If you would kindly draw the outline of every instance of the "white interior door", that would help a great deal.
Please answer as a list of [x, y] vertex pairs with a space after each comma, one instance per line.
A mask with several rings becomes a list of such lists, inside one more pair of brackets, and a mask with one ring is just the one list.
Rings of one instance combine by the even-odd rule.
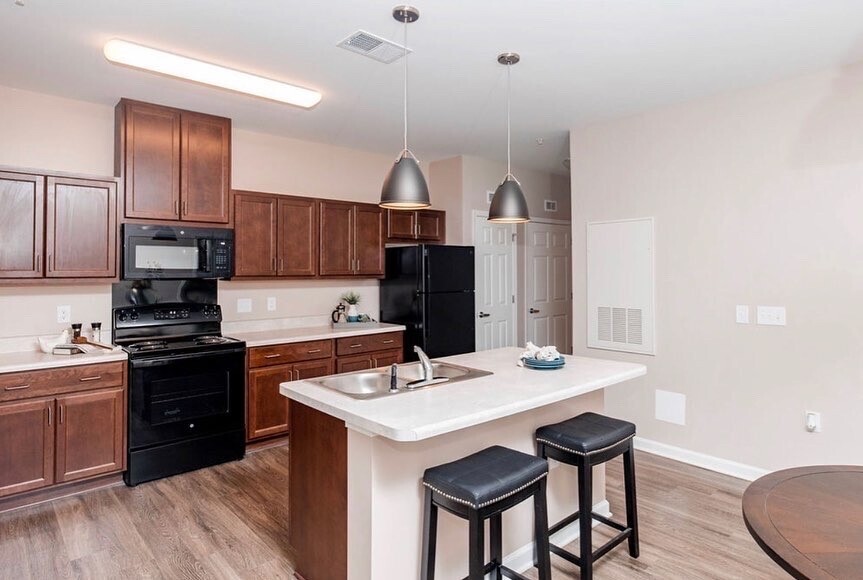
[[530, 222], [526, 226], [526, 298], [525, 302], [526, 314], [526, 339], [540, 346], [555, 345], [561, 353], [572, 353], [572, 314], [571, 269], [572, 256], [571, 241], [571, 226], [567, 225]]
[[515, 244], [513, 240], [515, 230], [513, 225], [488, 222], [485, 216], [474, 216], [474, 241], [476, 261], [475, 275], [476, 281], [476, 334], [475, 339], [477, 351], [515, 345], [514, 267], [515, 263]]

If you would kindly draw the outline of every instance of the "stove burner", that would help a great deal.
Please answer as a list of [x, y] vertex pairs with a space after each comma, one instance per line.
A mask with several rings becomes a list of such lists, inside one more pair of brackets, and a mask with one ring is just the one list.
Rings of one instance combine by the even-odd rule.
[[157, 350], [167, 348], [167, 341], [161, 340], [150, 340], [132, 344], [130, 347], [136, 350], [144, 351], [149, 350]]
[[195, 343], [200, 345], [213, 344], [220, 344], [228, 342], [228, 339], [220, 336], [203, 336], [199, 337], [196, 337], [194, 341]]

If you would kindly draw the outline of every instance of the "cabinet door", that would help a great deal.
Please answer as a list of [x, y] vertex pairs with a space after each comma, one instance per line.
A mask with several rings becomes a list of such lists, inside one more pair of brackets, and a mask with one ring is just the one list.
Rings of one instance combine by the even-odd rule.
[[125, 466], [125, 422], [124, 388], [117, 388], [63, 396], [57, 398], [56, 463], [56, 481], [60, 483], [123, 470]]
[[181, 115], [181, 133], [182, 137], [180, 183], [181, 219], [188, 221], [219, 223], [229, 223], [229, 204], [231, 149], [231, 119], [183, 111]]
[[54, 459], [53, 428], [52, 419], [54, 400], [41, 400], [10, 403], [0, 405], [0, 483], [0, 497], [35, 489], [49, 485], [54, 481], [53, 467]]
[[51, 277], [114, 277], [116, 273], [116, 237], [117, 233], [116, 210], [116, 182], [47, 177], [46, 261], [46, 276]]
[[445, 212], [436, 210], [420, 210], [416, 212], [417, 217], [416, 236], [418, 240], [439, 242], [444, 244], [445, 240]]
[[389, 366], [393, 364], [399, 364], [403, 362], [403, 350], [391, 350], [389, 351], [377, 352], [371, 354], [374, 368]]
[[301, 380], [331, 375], [334, 374], [334, 365], [332, 359], [316, 360], [293, 364], [294, 380]]
[[336, 373], [343, 373], [370, 369], [374, 368], [371, 355], [367, 354], [337, 358], [336, 363]]
[[383, 276], [385, 268], [384, 257], [383, 212], [381, 208], [375, 205], [365, 204], [356, 204], [356, 263], [355, 274], [365, 276]]
[[284, 197], [280, 196], [278, 200], [278, 275], [283, 276], [313, 276], [317, 274], [318, 254], [318, 202], [313, 199], [294, 197]]
[[235, 271], [235, 276], [274, 276], [277, 272], [277, 240], [276, 236], [277, 210], [276, 196], [235, 192], [234, 199]]
[[125, 217], [130, 218], [142, 218], [176, 220], [180, 217], [179, 209], [180, 194], [181, 124], [179, 111], [167, 108], [142, 103], [122, 102], [125, 141], [122, 152], [125, 175]]
[[335, 201], [320, 201], [320, 276], [344, 276], [353, 275], [355, 264], [354, 246], [355, 242], [354, 227], [355, 221], [354, 204]]
[[416, 211], [409, 211], [386, 209], [387, 229], [387, 238], [397, 240], [414, 239], [416, 232]]
[[280, 383], [292, 380], [292, 365], [283, 365], [257, 369], [249, 370], [248, 391], [248, 410], [247, 439], [251, 440], [285, 433], [289, 431], [288, 399], [280, 394], [279, 389]]
[[0, 246], [0, 278], [22, 278], [41, 277], [43, 273], [42, 253], [44, 240], [44, 176], [0, 172], [0, 235], [2, 239]]

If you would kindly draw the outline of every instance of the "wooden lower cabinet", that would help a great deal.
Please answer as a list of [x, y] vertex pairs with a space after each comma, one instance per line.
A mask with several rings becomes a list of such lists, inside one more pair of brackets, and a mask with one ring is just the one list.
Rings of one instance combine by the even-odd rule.
[[0, 452], [0, 497], [44, 487], [54, 482], [54, 450], [53, 433], [54, 399], [8, 403], [0, 405]]
[[389, 350], [387, 351], [367, 353], [359, 355], [340, 357], [337, 359], [336, 372], [341, 373], [372, 369], [399, 363], [403, 361], [402, 350]]
[[49, 486], [121, 472], [125, 468], [126, 448], [126, 362], [110, 362], [106, 363], [11, 373], [0, 375], [0, 456], [0, 498]]
[[124, 443], [124, 388], [111, 389], [57, 397], [56, 454], [56, 483], [65, 482], [123, 470], [125, 461]]

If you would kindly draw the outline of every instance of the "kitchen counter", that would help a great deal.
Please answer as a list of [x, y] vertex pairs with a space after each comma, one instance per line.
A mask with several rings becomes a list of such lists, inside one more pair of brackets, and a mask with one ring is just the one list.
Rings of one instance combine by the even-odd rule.
[[325, 326], [279, 329], [263, 331], [226, 333], [232, 337], [245, 341], [248, 347], [254, 347], [314, 340], [333, 339], [355, 336], [400, 331], [404, 331], [405, 327], [401, 325], [383, 323], [379, 323], [373, 327], [362, 326], [357, 328], [335, 329], [330, 326]]
[[4, 353], [0, 353], [0, 374], [13, 372], [37, 370], [71, 366], [93, 364], [126, 360], [127, 356], [126, 352], [118, 349], [111, 351], [100, 349], [96, 352], [73, 355], [57, 355], [47, 354], [40, 351], [35, 351]]
[[[463, 457], [494, 444], [531, 454], [535, 453], [534, 431], [540, 426], [565, 420], [587, 411], [604, 413], [604, 388], [646, 374], [645, 365], [566, 355], [566, 366], [555, 370], [533, 370], [516, 365], [522, 348], [505, 348], [437, 359], [495, 373], [489, 376], [433, 386], [374, 399], [357, 400], [306, 381], [282, 383], [279, 391], [290, 399], [291, 444], [289, 498], [291, 519], [288, 538], [296, 555], [296, 573], [309, 580], [328, 579], [372, 580], [378, 578], [414, 578], [420, 575], [423, 498], [422, 477], [425, 469]], [[532, 503], [524, 502], [508, 511], [504, 519], [503, 548], [505, 564], [520, 572], [532, 567]], [[466, 522], [443, 514], [438, 521], [436, 573], [441, 578], [461, 578], [467, 571]], [[551, 461], [548, 485], [548, 521], [555, 522], [576, 510], [577, 470]], [[594, 512], [607, 515], [610, 507], [605, 499], [604, 465], [594, 468]], [[577, 521], [554, 535], [554, 543], [563, 546], [576, 538]]]
[[435, 359], [455, 364], [490, 371], [492, 375], [461, 382], [437, 385], [372, 400], [358, 400], [308, 381], [282, 382], [281, 391], [285, 396], [344, 421], [350, 427], [397, 441], [417, 441], [502, 418], [574, 397], [646, 374], [645, 365], [566, 355], [566, 366], [555, 370], [532, 370], [516, 364], [523, 349], [511, 347]]

